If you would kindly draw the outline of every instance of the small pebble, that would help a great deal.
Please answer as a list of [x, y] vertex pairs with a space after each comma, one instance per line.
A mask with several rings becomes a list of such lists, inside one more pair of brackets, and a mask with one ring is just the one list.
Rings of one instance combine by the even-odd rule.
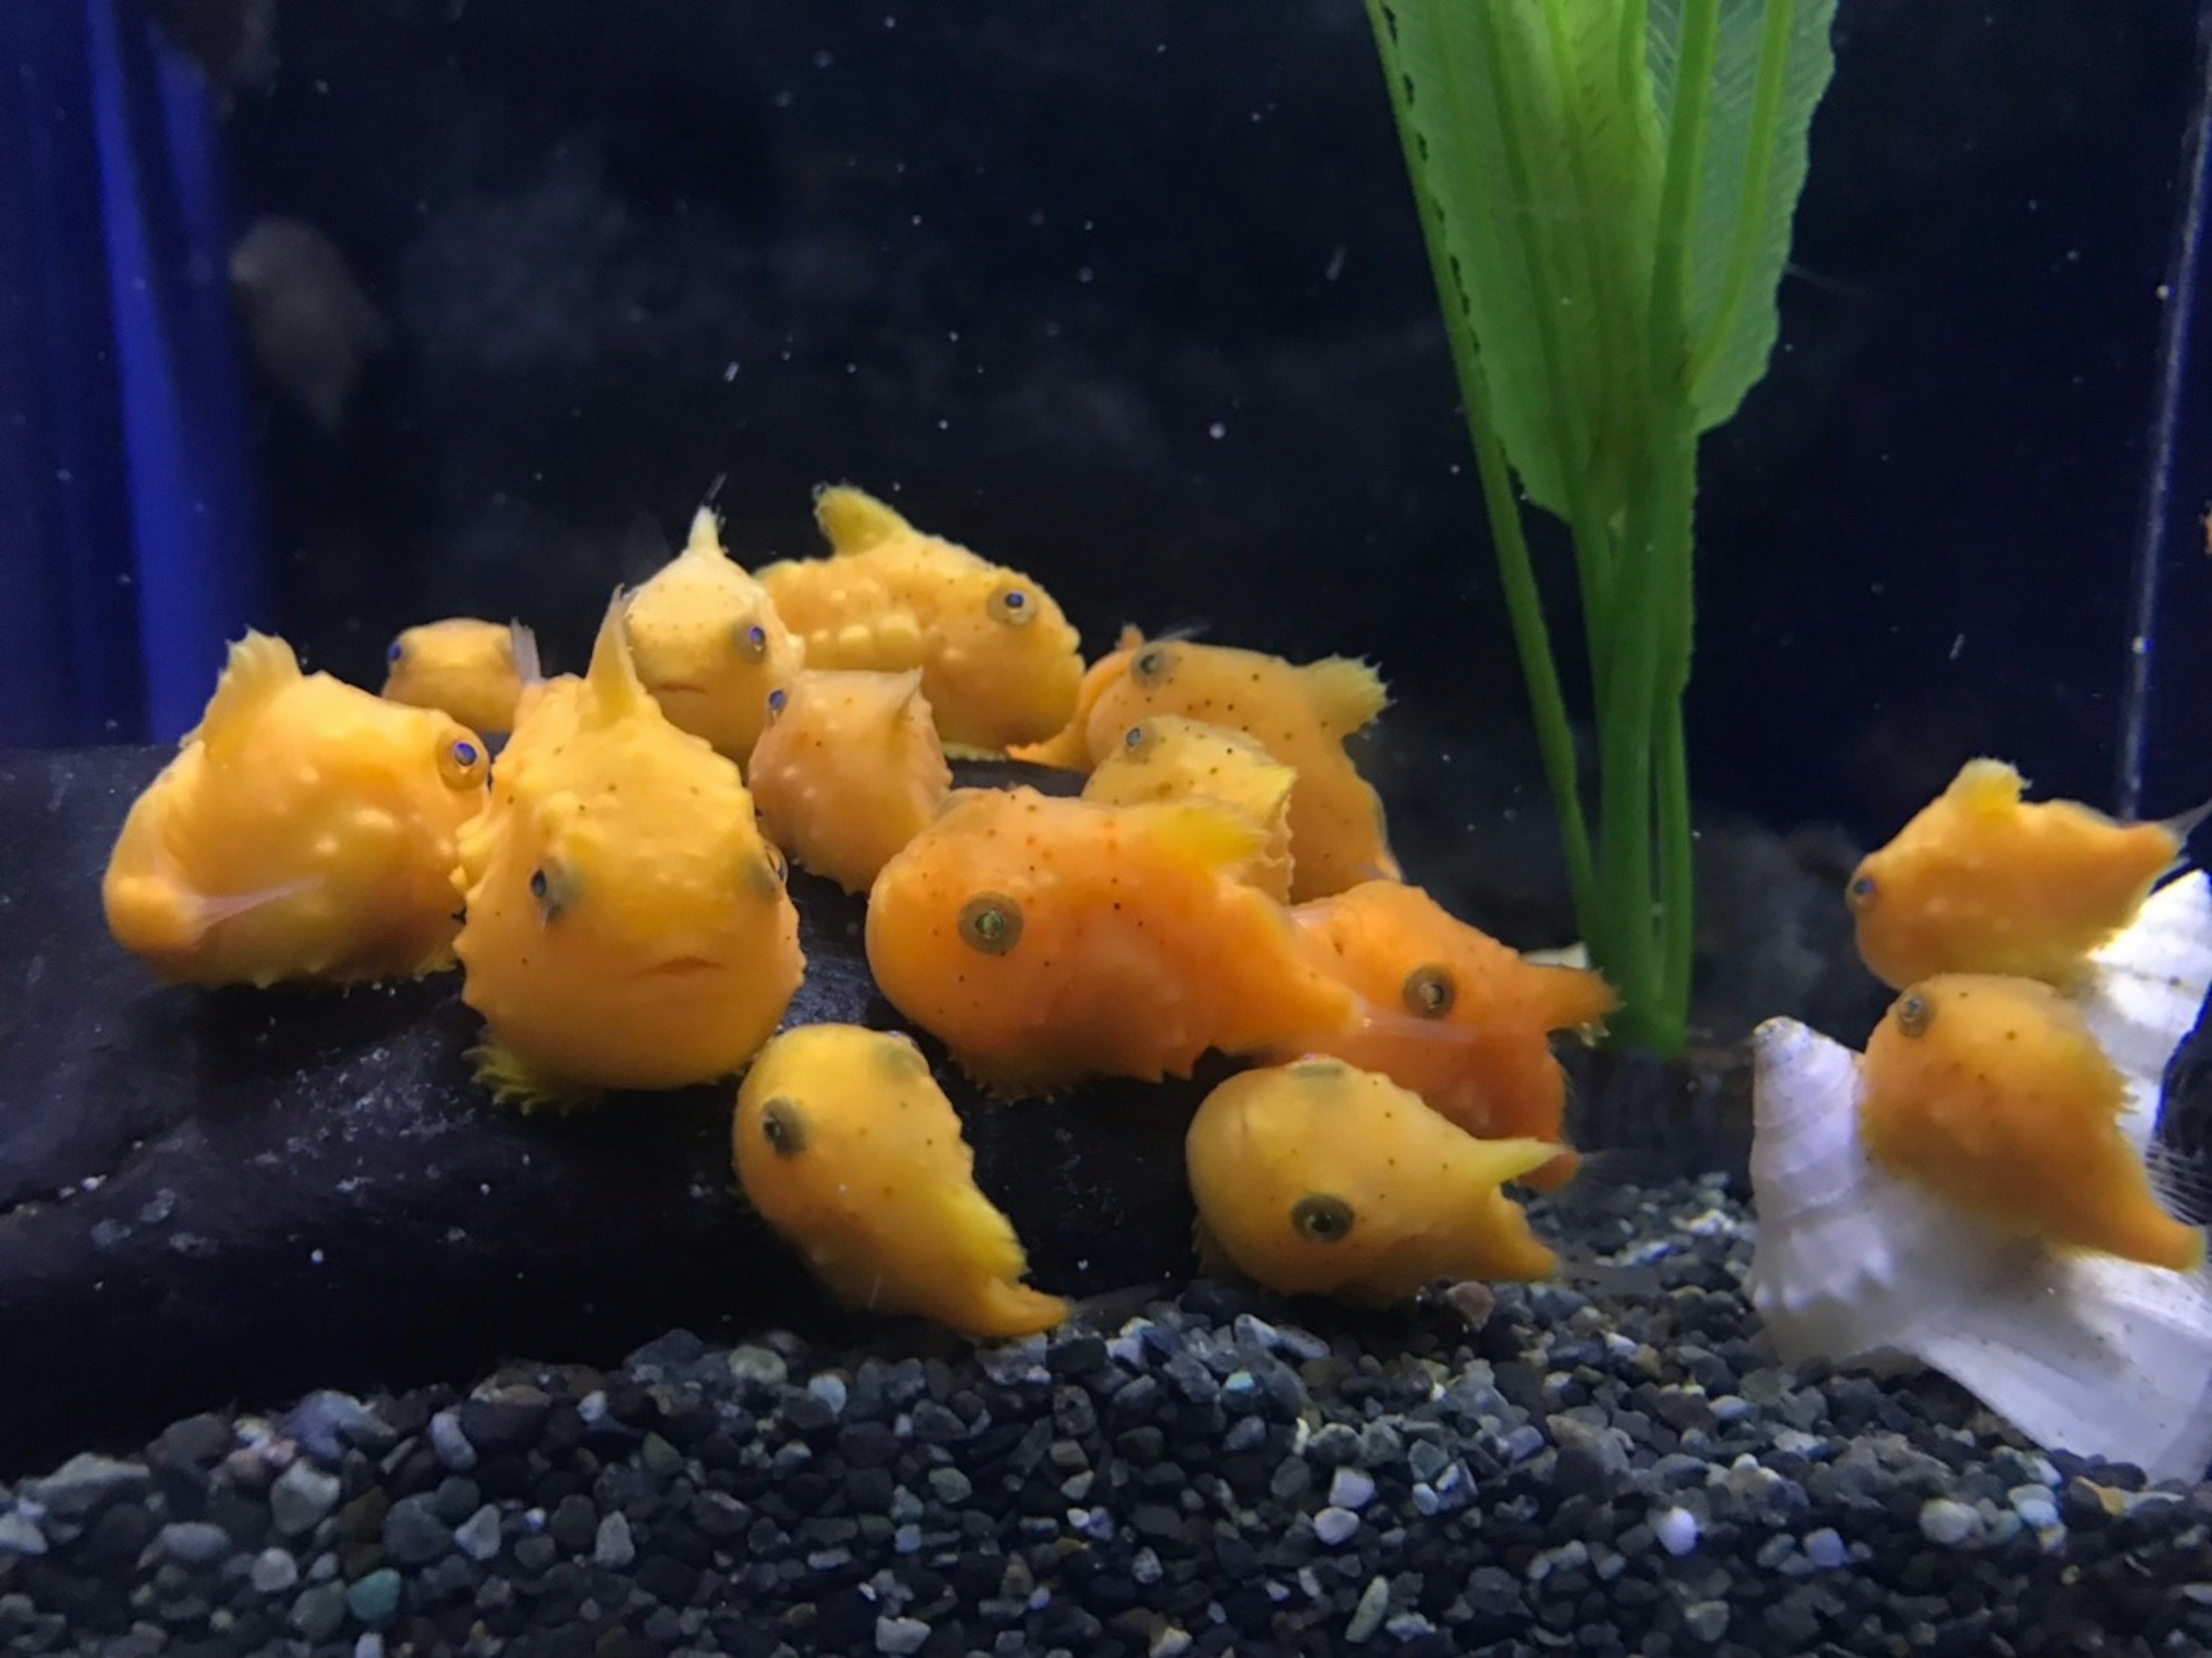
[[1668, 1508], [1655, 1513], [1650, 1521], [1654, 1535], [1668, 1553], [1678, 1558], [1686, 1555], [1697, 1547], [1701, 1529], [1695, 1515], [1682, 1508]]
[[1331, 1547], [1339, 1546], [1350, 1540], [1358, 1530], [1359, 1520], [1356, 1514], [1344, 1508], [1332, 1506], [1322, 1509], [1314, 1517], [1313, 1525], [1316, 1534], [1323, 1544]]

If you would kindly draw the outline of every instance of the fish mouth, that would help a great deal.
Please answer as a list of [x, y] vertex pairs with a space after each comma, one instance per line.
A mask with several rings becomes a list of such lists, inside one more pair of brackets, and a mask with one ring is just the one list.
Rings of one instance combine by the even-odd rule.
[[652, 688], [656, 695], [680, 693], [702, 696], [707, 694], [705, 686], [698, 683], [681, 678], [672, 678], [660, 681]]
[[635, 976], [641, 978], [665, 979], [690, 977], [720, 969], [721, 963], [713, 958], [696, 955], [680, 955], [667, 958], [641, 969]]

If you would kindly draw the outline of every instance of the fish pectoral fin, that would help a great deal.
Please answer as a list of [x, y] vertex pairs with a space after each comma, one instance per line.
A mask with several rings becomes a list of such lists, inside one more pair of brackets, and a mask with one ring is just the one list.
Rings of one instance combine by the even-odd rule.
[[249, 629], [242, 639], [231, 644], [224, 668], [199, 724], [180, 738], [180, 747], [198, 740], [216, 750], [235, 739], [276, 695], [303, 677], [295, 653], [285, 640]]
[[860, 553], [900, 535], [912, 533], [911, 526], [904, 518], [881, 501], [851, 484], [818, 486], [815, 497], [815, 514], [817, 525], [831, 546], [833, 556], [844, 556]]
[[998, 1102], [1008, 1103], [1030, 1099], [1049, 1099], [1064, 1084], [1062, 1079], [1042, 1078], [977, 1054], [951, 1049], [950, 1055], [957, 1067], [981, 1090]]
[[489, 1036], [467, 1052], [475, 1079], [489, 1091], [498, 1103], [512, 1106], [526, 1114], [544, 1109], [562, 1114], [597, 1102], [602, 1092], [550, 1077], [531, 1066], [506, 1045]]
[[1297, 671], [1325, 728], [1339, 737], [1358, 731], [1376, 719], [1389, 705], [1385, 683], [1373, 666], [1358, 659], [1338, 656], [1303, 665]]
[[216, 925], [292, 897], [320, 884], [319, 878], [305, 877], [243, 894], [205, 895], [191, 890], [170, 878], [156, 874], [121, 878], [113, 883], [106, 898], [111, 928], [119, 942], [135, 953], [160, 954], [181, 952], [198, 945]]
[[1244, 1275], [1231, 1258], [1200, 1215], [1193, 1220], [1192, 1241], [1200, 1274], [1215, 1278], [1241, 1279]]

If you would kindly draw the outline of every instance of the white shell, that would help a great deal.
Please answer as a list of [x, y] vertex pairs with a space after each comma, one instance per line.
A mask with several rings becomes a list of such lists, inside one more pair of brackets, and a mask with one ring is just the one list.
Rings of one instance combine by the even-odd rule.
[[[1914, 1360], [1947, 1374], [2039, 1443], [2141, 1466], [2152, 1479], [2202, 1477], [2212, 1455], [2212, 1278], [2003, 1239], [1871, 1163], [1857, 1139], [1858, 1055], [1795, 1021], [1775, 1019], [1755, 1033], [1753, 1183], [1759, 1236], [1746, 1289], [1784, 1357], [1879, 1366]], [[2133, 926], [2100, 953], [2080, 998], [2085, 1017], [2128, 1081], [2130, 1101], [2123, 1123], [2139, 1145], [2148, 1136], [2167, 1060], [2193, 1024], [2212, 975], [2212, 890], [2198, 872], [2155, 893]]]

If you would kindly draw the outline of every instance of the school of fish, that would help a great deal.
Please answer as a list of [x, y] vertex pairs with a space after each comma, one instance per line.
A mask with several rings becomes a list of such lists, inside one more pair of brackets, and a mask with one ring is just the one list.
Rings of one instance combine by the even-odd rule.
[[[1554, 1188], [1576, 1175], [1558, 1042], [1597, 1036], [1616, 999], [1599, 973], [1531, 961], [1407, 882], [1352, 744], [1389, 701], [1376, 669], [1347, 656], [1297, 665], [1251, 649], [1127, 630], [1086, 668], [1074, 628], [1036, 580], [933, 534], [848, 484], [817, 492], [829, 556], [745, 568], [705, 509], [662, 569], [611, 602], [584, 673], [546, 677], [526, 627], [456, 616], [409, 629], [392, 642], [381, 696], [301, 670], [288, 645], [255, 633], [234, 647], [201, 724], [129, 812], [102, 889], [112, 932], [163, 978], [198, 984], [358, 981], [460, 968], [462, 998], [484, 1021], [473, 1065], [488, 1095], [529, 1110], [738, 1078], [732, 1161], [744, 1196], [839, 1301], [990, 1339], [1052, 1327], [1070, 1304], [1027, 1283], [1027, 1255], [1004, 1213], [978, 1187], [958, 1116], [907, 1033], [781, 1023], [805, 971], [785, 859], [866, 896], [865, 955], [882, 996], [987, 1092], [1014, 1102], [1098, 1078], [1185, 1078], [1209, 1052], [1247, 1062], [1196, 1108], [1184, 1146], [1202, 1263], [1281, 1291], [1388, 1305], [1443, 1278], [1537, 1278], [1559, 1266], [1508, 1187]], [[2124, 1086], [2069, 998], [2177, 859], [2194, 818], [2127, 825], [2065, 802], [2027, 804], [2011, 767], [1979, 759], [1852, 876], [1844, 895], [1867, 967], [1900, 993], [1863, 1058], [1856, 1132], [1867, 1159], [2004, 1236], [2193, 1272], [2203, 1239], [2164, 1211], [2139, 1152], [2116, 1128]], [[946, 756], [983, 753], [1086, 774], [1079, 796], [953, 786]]]

